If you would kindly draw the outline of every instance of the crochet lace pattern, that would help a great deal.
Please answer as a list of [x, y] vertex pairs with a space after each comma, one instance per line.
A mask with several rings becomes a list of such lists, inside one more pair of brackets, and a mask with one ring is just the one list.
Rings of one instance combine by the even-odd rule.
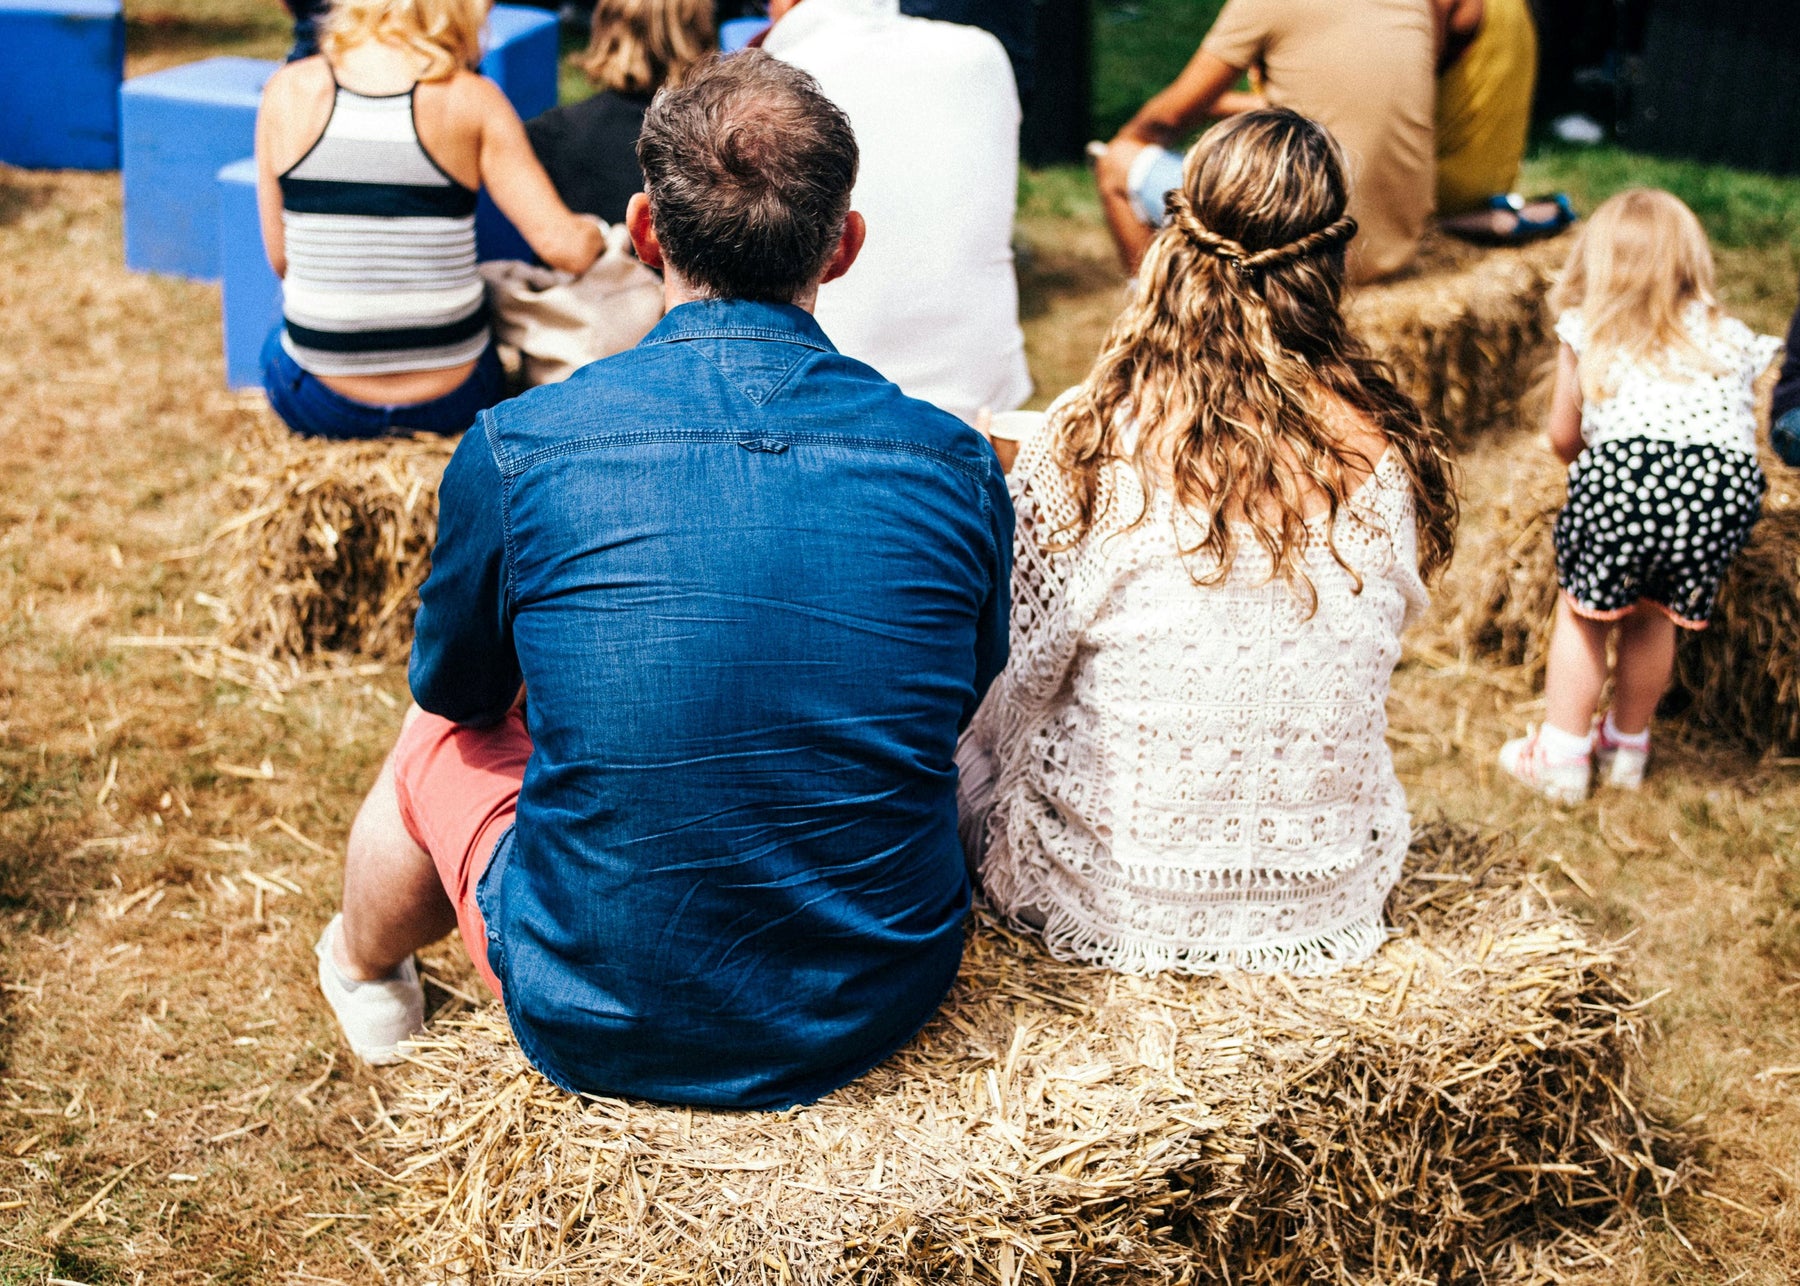
[[1335, 545], [1354, 575], [1331, 557], [1323, 517], [1311, 521], [1304, 566], [1317, 592], [1317, 612], [1292, 585], [1270, 579], [1271, 561], [1246, 529], [1226, 580], [1197, 586], [1180, 551], [1198, 544], [1199, 523], [1157, 487], [1143, 523], [1130, 525], [1145, 502], [1138, 474], [1123, 462], [1102, 473], [1098, 524], [1064, 552], [1046, 550], [1077, 510], [1041, 432], [1025, 443], [1012, 477], [1017, 520], [1009, 666], [991, 689], [968, 734], [993, 761], [996, 788], [979, 875], [989, 900], [1017, 924], [1037, 924], [1053, 955], [1126, 971], [1325, 973], [1370, 956], [1388, 936], [1381, 913], [1411, 838], [1406, 802], [1386, 742], [1386, 699], [1403, 629], [1424, 609], [1411, 490], [1402, 465], [1390, 450], [1335, 522]]

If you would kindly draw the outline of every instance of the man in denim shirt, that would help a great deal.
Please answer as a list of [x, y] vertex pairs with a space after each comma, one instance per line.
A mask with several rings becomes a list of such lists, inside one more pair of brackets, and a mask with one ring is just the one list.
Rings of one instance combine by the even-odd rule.
[[410, 675], [417, 704], [350, 835], [343, 912], [319, 941], [321, 983], [357, 1053], [378, 1062], [423, 1025], [412, 952], [458, 927], [486, 984], [500, 995], [523, 1052], [550, 1079], [573, 1090], [701, 1105], [776, 1109], [815, 1098], [859, 1076], [909, 1039], [939, 1005], [958, 967], [969, 888], [957, 839], [955, 741], [1005, 660], [1013, 515], [994, 453], [975, 431], [837, 353], [808, 313], [819, 284], [851, 268], [865, 228], [848, 206], [858, 158], [848, 122], [805, 74], [752, 51], [709, 65], [653, 102], [639, 146], [647, 184], [627, 218], [642, 259], [666, 270], [667, 316], [639, 347], [486, 412], [461, 443], [443, 479], [433, 572], [422, 591]]

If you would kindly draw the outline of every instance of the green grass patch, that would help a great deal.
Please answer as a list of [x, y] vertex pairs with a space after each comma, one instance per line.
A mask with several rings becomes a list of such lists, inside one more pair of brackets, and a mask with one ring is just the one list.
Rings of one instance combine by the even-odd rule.
[[1781, 244], [1800, 245], [1800, 179], [1779, 177], [1694, 161], [1650, 156], [1611, 145], [1582, 149], [1546, 144], [1528, 158], [1520, 183], [1528, 192], [1567, 190], [1582, 212], [1590, 211], [1608, 196], [1633, 186], [1667, 189], [1690, 206], [1700, 218], [1715, 246], [1724, 248], [1767, 247]]
[[1109, 138], [1147, 99], [1174, 78], [1193, 55], [1223, 4], [1223, 0], [1100, 0], [1093, 7], [1094, 56], [1093, 67], [1093, 126], [1096, 138]]

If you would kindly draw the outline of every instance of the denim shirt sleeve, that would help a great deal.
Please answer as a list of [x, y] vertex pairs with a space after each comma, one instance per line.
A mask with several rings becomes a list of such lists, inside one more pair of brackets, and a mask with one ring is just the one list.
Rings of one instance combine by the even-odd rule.
[[502, 481], [488, 438], [485, 413], [461, 440], [445, 472], [439, 491], [439, 522], [431, 573], [421, 589], [408, 677], [414, 698], [423, 709], [457, 723], [486, 727], [503, 717], [519, 692], [521, 673], [513, 642], [508, 599]]
[[958, 732], [966, 730], [989, 687], [1005, 667], [1009, 654], [1012, 556], [1014, 535], [1014, 513], [1004, 475], [996, 458], [984, 482], [984, 486], [991, 529], [992, 557], [991, 575], [977, 628], [975, 681], [972, 701], [962, 713]]

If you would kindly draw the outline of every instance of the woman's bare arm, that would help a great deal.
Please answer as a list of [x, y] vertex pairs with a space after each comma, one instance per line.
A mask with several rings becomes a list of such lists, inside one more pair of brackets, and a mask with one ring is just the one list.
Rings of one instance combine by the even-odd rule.
[[255, 127], [256, 189], [260, 228], [266, 256], [277, 277], [286, 278], [285, 236], [282, 218], [282, 199], [274, 157], [274, 123], [279, 95], [275, 78], [264, 89]]
[[459, 95], [458, 114], [472, 113], [479, 128], [478, 152], [480, 179], [497, 206], [546, 265], [578, 275], [592, 266], [604, 247], [603, 233], [594, 221], [575, 214], [565, 205], [533, 151], [521, 120], [499, 88], [483, 77], [459, 77], [455, 87]]

